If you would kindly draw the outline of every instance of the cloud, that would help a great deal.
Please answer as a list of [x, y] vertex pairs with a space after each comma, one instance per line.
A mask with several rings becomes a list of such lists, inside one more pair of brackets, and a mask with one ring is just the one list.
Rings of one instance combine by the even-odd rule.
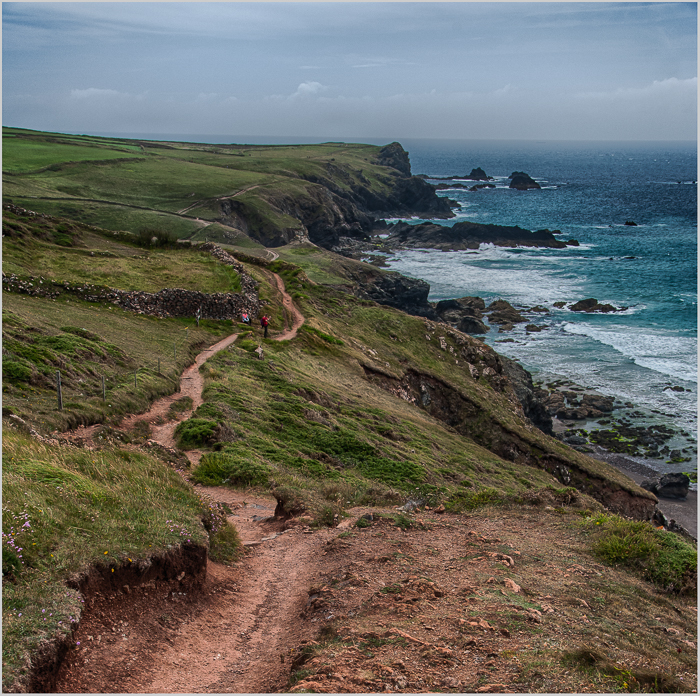
[[90, 88], [82, 90], [76, 89], [71, 90], [71, 97], [78, 99], [93, 99], [97, 98], [100, 99], [106, 97], [123, 97], [128, 95], [111, 89]]
[[506, 84], [505, 86], [492, 92], [490, 96], [502, 96], [511, 93], [512, 89], [512, 85], [510, 84]]
[[288, 98], [294, 99], [312, 96], [328, 89], [327, 87], [316, 81], [308, 81], [300, 84], [295, 92]]
[[663, 98], [667, 98], [671, 96], [689, 96], [694, 97], [697, 93], [697, 77], [682, 79], [674, 77], [663, 80], [655, 80], [649, 84], [639, 87], [618, 88], [614, 90], [594, 92], [580, 92], [575, 95], [576, 99], [587, 100], [605, 100]]

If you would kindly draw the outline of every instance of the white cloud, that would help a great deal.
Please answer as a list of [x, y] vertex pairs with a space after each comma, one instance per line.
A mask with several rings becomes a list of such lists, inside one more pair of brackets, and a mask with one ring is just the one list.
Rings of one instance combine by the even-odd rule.
[[508, 94], [512, 91], [512, 87], [511, 84], [506, 84], [505, 86], [492, 92], [491, 95], [494, 96], [502, 96]]
[[76, 89], [71, 90], [71, 97], [79, 99], [91, 99], [95, 98], [129, 96], [124, 93], [121, 93], [115, 90], [109, 89], [90, 88], [82, 90]]
[[673, 77], [663, 80], [656, 80], [649, 84], [639, 87], [619, 88], [611, 91], [595, 92], [582, 92], [575, 95], [576, 98], [586, 100], [596, 99], [603, 100], [629, 99], [663, 98], [674, 95], [692, 96], [697, 93], [697, 77], [686, 79], [680, 79]]
[[312, 96], [322, 91], [324, 91], [329, 88], [316, 81], [307, 81], [309, 82], [304, 82], [299, 85], [295, 93], [290, 96], [290, 99], [294, 99], [302, 97]]

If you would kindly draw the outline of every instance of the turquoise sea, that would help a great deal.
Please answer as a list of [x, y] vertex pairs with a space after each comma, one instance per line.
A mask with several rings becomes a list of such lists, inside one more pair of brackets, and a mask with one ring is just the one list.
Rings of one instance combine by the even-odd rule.
[[[495, 179], [496, 188], [469, 192], [461, 188], [438, 192], [460, 203], [456, 218], [438, 223], [450, 225], [461, 220], [563, 231], [562, 239], [576, 238], [581, 246], [562, 249], [502, 248], [484, 244], [478, 251], [444, 252], [432, 250], [403, 251], [389, 257], [390, 268], [431, 283], [430, 301], [477, 294], [489, 302], [499, 297], [524, 308], [543, 304], [551, 313], [533, 320], [547, 329], [527, 335], [522, 324], [506, 335], [493, 328], [485, 340], [498, 351], [521, 362], [537, 380], [551, 381], [561, 376], [635, 406], [628, 409], [645, 415], [634, 422], [663, 422], [685, 433], [668, 444], [696, 451], [697, 435], [697, 156], [696, 143], [556, 143], [464, 141], [402, 141], [410, 156], [413, 173], [439, 177], [467, 174], [478, 166]], [[553, 307], [558, 300], [569, 303], [591, 297], [627, 310], [612, 314], [583, 314]], [[543, 189], [519, 192], [508, 188], [508, 175], [517, 170], [528, 172]], [[642, 460], [658, 470], [678, 470], [679, 464]], [[696, 466], [696, 454], [691, 462], [681, 465], [687, 470]], [[494, 343], [509, 335], [514, 343]]]

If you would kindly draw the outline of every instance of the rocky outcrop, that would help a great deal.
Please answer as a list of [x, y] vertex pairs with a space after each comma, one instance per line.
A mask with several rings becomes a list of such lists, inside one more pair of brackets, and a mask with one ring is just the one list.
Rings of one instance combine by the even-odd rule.
[[411, 177], [411, 168], [408, 154], [398, 141], [382, 147], [377, 158], [377, 162], [382, 165], [396, 169], [403, 177]]
[[348, 272], [349, 278], [357, 283], [353, 294], [361, 298], [372, 300], [380, 304], [392, 307], [416, 316], [420, 316], [432, 319], [438, 318], [434, 309], [427, 299], [431, 286], [425, 281], [406, 277], [396, 272], [379, 271], [374, 269], [357, 268]]
[[641, 486], [659, 497], [686, 500], [690, 483], [690, 479], [685, 473], [669, 473], [655, 479], [642, 481]]
[[525, 172], [513, 172], [510, 176], [511, 181], [509, 187], [513, 189], [520, 190], [541, 189], [541, 186]]
[[551, 391], [543, 400], [548, 411], [551, 415], [564, 420], [581, 420], [599, 418], [605, 414], [613, 412], [614, 404], [614, 398], [595, 393], [587, 393], [582, 395], [574, 391], [564, 389]]
[[483, 299], [476, 297], [463, 297], [463, 298], [444, 300], [436, 303], [435, 308], [437, 315], [442, 321], [455, 325], [458, 329], [464, 333], [473, 334], [483, 334], [488, 333], [488, 328], [481, 320], [483, 316], [482, 310], [486, 307]]
[[527, 319], [521, 315], [519, 311], [515, 309], [512, 305], [505, 300], [496, 300], [490, 304], [486, 310], [489, 315], [489, 322], [493, 324], [499, 324], [503, 325], [527, 322]]
[[480, 319], [469, 316], [464, 316], [456, 324], [457, 328], [464, 333], [471, 334], [484, 334], [488, 333], [489, 329]]
[[465, 179], [481, 181], [488, 181], [493, 180], [493, 177], [488, 176], [484, 170], [480, 167], [476, 167], [478, 168], [473, 168], [470, 174], [464, 177]]
[[552, 419], [544, 402], [547, 395], [545, 390], [536, 388], [533, 383], [531, 374], [517, 362], [504, 356], [499, 356], [505, 372], [512, 384], [517, 397], [521, 404], [525, 415], [537, 428], [548, 435], [552, 435], [553, 431]]
[[467, 222], [460, 222], [450, 227], [433, 223], [424, 223], [412, 225], [403, 222], [399, 222], [387, 227], [388, 236], [383, 241], [389, 248], [434, 248], [454, 251], [472, 249], [478, 249], [481, 244], [490, 244], [507, 247], [528, 246], [554, 248], [565, 248], [568, 244], [559, 240], [548, 230], [539, 230], [534, 232], [515, 226], [505, 226]]
[[600, 304], [596, 298], [588, 298], [569, 305], [568, 307], [571, 311], [592, 313], [593, 312], [598, 312], [605, 313], [623, 311], [627, 310], [629, 307], [623, 307], [617, 308], [610, 304]]
[[488, 181], [494, 180], [494, 177], [488, 176], [484, 170], [480, 167], [476, 167], [471, 170], [470, 174], [466, 175], [456, 175], [444, 177], [428, 177], [422, 174], [422, 178], [429, 178], [433, 180], [465, 180]]

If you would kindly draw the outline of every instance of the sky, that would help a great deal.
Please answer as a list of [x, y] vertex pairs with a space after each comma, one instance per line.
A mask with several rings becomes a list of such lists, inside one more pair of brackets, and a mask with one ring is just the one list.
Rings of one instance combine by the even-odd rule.
[[575, 2], [275, 2], [119, 2], [4, 2], [2, 40], [2, 125], [69, 133], [182, 134], [272, 136], [295, 138], [399, 140], [403, 138], [566, 140], [697, 140], [697, 3]]

